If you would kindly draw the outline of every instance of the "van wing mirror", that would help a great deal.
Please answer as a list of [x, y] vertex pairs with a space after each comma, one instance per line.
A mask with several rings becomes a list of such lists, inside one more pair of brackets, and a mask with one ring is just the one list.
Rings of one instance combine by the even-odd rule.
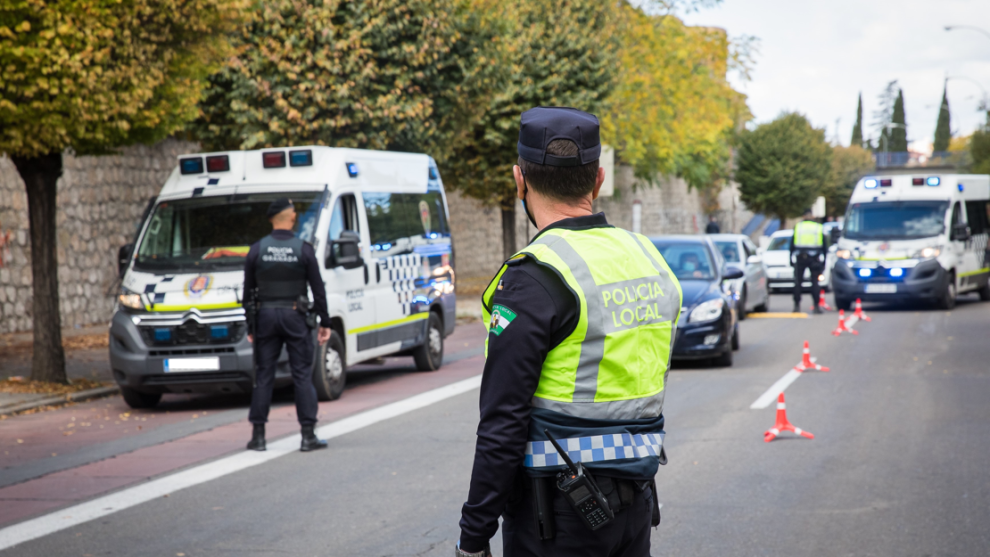
[[970, 239], [971, 235], [969, 227], [966, 223], [958, 223], [952, 226], [951, 236], [950, 240], [955, 241], [966, 241]]
[[122, 276], [128, 265], [135, 249], [135, 244], [129, 243], [119, 248], [118, 253], [118, 274]]
[[341, 233], [339, 238], [330, 242], [328, 255], [326, 261], [326, 268], [342, 267], [345, 269], [352, 269], [360, 267], [364, 264], [363, 260], [360, 254], [360, 236], [357, 232], [346, 230]]
[[762, 263], [762, 259], [761, 255], [755, 254], [754, 255], [750, 255], [747, 259], [747, 264], [758, 264]]

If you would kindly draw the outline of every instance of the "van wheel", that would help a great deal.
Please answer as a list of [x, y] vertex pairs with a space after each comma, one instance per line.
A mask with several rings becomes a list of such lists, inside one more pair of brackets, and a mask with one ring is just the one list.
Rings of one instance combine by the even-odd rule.
[[712, 359], [712, 362], [715, 367], [731, 367], [733, 364], [733, 353], [731, 349], [724, 353], [719, 356]]
[[440, 319], [435, 313], [431, 312], [428, 322], [428, 328], [425, 342], [413, 351], [413, 355], [416, 366], [419, 371], [435, 371], [441, 367], [443, 358], [444, 344], [442, 324]]
[[938, 301], [938, 308], [944, 310], [952, 310], [956, 304], [957, 293], [954, 274], [950, 273], [947, 279], [947, 282], [945, 288], [941, 297]]
[[150, 408], [156, 406], [162, 397], [162, 393], [148, 393], [140, 392], [130, 388], [121, 386], [120, 388], [123, 399], [131, 408], [138, 409]]
[[990, 301], [990, 282], [990, 281], [986, 284], [977, 291], [981, 301]]
[[836, 296], [834, 299], [837, 311], [838, 310], [848, 311], [850, 309], [852, 301], [849, 299]]
[[344, 389], [346, 381], [346, 369], [343, 346], [340, 334], [335, 330], [328, 341], [319, 347], [319, 358], [314, 367], [313, 381], [319, 401], [329, 401], [339, 399]]

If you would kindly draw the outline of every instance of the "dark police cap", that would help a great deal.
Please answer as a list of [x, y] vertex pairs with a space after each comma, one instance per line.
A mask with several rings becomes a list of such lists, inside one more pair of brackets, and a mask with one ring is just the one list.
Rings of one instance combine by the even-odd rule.
[[[537, 107], [524, 112], [521, 117], [519, 136], [517, 147], [519, 156], [523, 159], [536, 164], [561, 167], [584, 165], [600, 158], [601, 150], [598, 118], [593, 115], [574, 108], [566, 107]], [[546, 153], [546, 147], [553, 141], [559, 139], [570, 140], [578, 146], [577, 156], [561, 157]]]
[[267, 210], [267, 216], [269, 219], [289, 208], [293, 206], [293, 204], [291, 200], [285, 197], [281, 197], [273, 201], [269, 206]]

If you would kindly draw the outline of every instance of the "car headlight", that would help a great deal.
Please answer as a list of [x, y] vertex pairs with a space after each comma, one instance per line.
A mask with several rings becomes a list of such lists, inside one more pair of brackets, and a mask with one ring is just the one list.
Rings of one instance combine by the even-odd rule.
[[724, 301], [720, 298], [701, 303], [691, 311], [688, 322], [698, 322], [714, 320], [720, 317], [723, 311]]
[[915, 256], [917, 258], [924, 259], [928, 259], [935, 258], [939, 256], [941, 251], [939, 247], [926, 247], [919, 251]]
[[836, 250], [835, 254], [837, 258], [844, 259], [851, 259], [852, 255], [850, 250], [846, 249], [838, 249], [840, 250]]
[[122, 290], [118, 297], [119, 303], [123, 306], [132, 309], [144, 309], [145, 307], [141, 295], [125, 289]]

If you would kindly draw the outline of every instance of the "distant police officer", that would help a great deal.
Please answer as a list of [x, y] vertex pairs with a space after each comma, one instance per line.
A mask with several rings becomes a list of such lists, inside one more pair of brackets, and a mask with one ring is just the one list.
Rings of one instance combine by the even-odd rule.
[[[540, 231], [532, 242], [502, 266], [481, 299], [489, 331], [486, 343], [487, 355], [480, 395], [480, 421], [469, 498], [462, 508], [461, 533], [455, 555], [486, 555], [501, 514], [504, 556], [648, 556], [651, 526], [660, 523], [654, 480], [661, 458], [665, 381], [681, 300], [680, 285], [656, 248], [646, 237], [610, 226], [602, 213], [592, 214], [592, 204], [606, 176], [598, 161], [601, 150], [597, 117], [575, 109], [538, 107], [522, 114], [518, 145], [518, 165], [513, 170], [518, 195], [532, 224]], [[583, 487], [566, 496], [557, 486], [556, 475], [565, 469], [545, 431], [557, 440], [591, 474], [614, 517], [593, 530], [583, 522], [571, 502], [587, 493]]]
[[249, 340], [254, 343], [256, 374], [249, 419], [253, 426], [253, 436], [246, 448], [261, 451], [266, 450], [265, 431], [273, 390], [276, 364], [284, 343], [287, 348], [294, 384], [296, 410], [302, 433], [301, 451], [308, 451], [325, 448], [327, 443], [317, 438], [314, 429], [317, 419], [317, 395], [312, 380], [313, 349], [311, 331], [305, 316], [308, 304], [307, 283], [312, 291], [321, 326], [317, 337], [321, 345], [331, 337], [330, 320], [327, 310], [325, 289], [312, 245], [296, 237], [292, 230], [297, 218], [291, 199], [279, 198], [270, 205], [267, 214], [274, 231], [250, 247], [245, 266], [244, 289], [247, 305], [258, 304], [255, 319], [249, 319]]
[[791, 262], [794, 270], [794, 285], [793, 294], [794, 306], [793, 311], [799, 313], [802, 290], [803, 277], [806, 270], [810, 270], [811, 293], [814, 313], [821, 315], [822, 311], [819, 305], [819, 290], [818, 277], [824, 270], [826, 249], [828, 245], [824, 235], [823, 225], [812, 220], [812, 211], [809, 209], [804, 212], [802, 221], [795, 226], [790, 249]]

